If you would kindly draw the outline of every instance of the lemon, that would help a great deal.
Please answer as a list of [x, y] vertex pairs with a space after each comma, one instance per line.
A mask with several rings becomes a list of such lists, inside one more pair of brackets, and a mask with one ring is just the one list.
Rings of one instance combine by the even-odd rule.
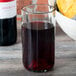
[[69, 18], [74, 18], [72, 17], [76, 16], [76, 0], [56, 0], [57, 5], [60, 12], [64, 15]]

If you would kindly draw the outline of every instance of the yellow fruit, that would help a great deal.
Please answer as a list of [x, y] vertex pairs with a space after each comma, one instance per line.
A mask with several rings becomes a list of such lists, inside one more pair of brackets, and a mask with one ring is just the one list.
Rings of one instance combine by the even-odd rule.
[[76, 14], [76, 0], [56, 0], [57, 5], [60, 12], [64, 15], [70, 18], [73, 18]]

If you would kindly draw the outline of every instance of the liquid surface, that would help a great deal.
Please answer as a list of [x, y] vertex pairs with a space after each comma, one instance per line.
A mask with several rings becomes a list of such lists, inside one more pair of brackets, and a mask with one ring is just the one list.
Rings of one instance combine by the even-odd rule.
[[[49, 23], [39, 22], [31, 22], [30, 25], [23, 24], [22, 29], [22, 38], [23, 52], [23, 63], [25, 68], [32, 71], [38, 72], [42, 72], [47, 71], [53, 68], [54, 62], [54, 53], [55, 49], [54, 34], [54, 29], [53, 25]], [[31, 26], [30, 28], [28, 27]]]

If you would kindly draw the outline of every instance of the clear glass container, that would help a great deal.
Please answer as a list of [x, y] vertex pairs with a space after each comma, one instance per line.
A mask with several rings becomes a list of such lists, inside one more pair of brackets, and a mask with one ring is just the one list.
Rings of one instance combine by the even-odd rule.
[[54, 66], [55, 56], [55, 17], [54, 19], [55, 14], [55, 10], [53, 6], [50, 6], [46, 4], [44, 5], [45, 4], [41, 5], [34, 4], [32, 5], [27, 6], [22, 9], [22, 27], [21, 32], [22, 30], [21, 34], [22, 32], [22, 40], [23, 56], [23, 64], [26, 69], [31, 71], [38, 72], [45, 72], [51, 70], [52, 70], [53, 66]]

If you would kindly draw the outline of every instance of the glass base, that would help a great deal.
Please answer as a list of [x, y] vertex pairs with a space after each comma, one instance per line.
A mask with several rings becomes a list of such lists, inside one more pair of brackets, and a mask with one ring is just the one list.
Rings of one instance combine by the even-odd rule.
[[54, 65], [52, 65], [49, 69], [39, 70], [37, 70], [29, 69], [24, 66], [26, 70], [33, 72], [41, 73], [51, 71], [54, 69]]

